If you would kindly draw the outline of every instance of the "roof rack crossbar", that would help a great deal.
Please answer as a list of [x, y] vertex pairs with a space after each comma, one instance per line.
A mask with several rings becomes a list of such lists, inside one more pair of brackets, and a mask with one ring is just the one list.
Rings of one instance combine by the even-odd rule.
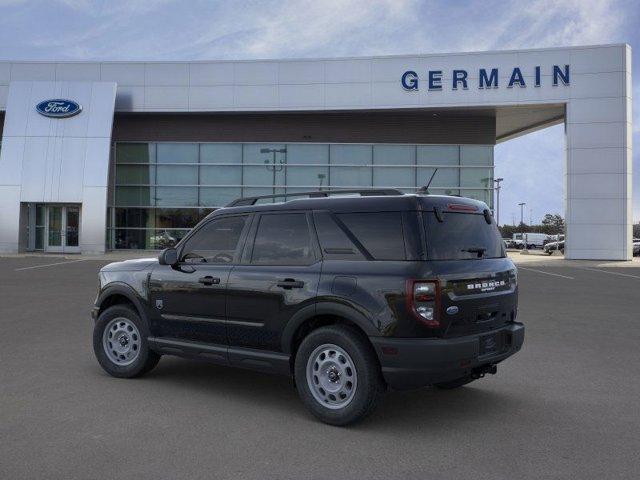
[[378, 189], [336, 189], [302, 192], [246, 197], [242, 197], [234, 200], [225, 206], [228, 207], [255, 205], [257, 201], [264, 199], [273, 199], [283, 197], [297, 197], [320, 198], [325, 198], [332, 194], [359, 194], [362, 196], [392, 196], [405, 195], [401, 190], [389, 188], [382, 188]]

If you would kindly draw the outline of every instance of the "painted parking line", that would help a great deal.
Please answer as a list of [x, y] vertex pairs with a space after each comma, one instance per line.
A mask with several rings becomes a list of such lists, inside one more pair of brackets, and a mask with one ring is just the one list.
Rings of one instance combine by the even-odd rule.
[[529, 268], [522, 267], [518, 267], [518, 270], [521, 270], [530, 271], [542, 274], [559, 277], [567, 279], [575, 280], [575, 278], [573, 277], [559, 274], [540, 270]]
[[618, 272], [615, 272], [604, 270], [593, 268], [586, 267], [582, 267], [581, 269], [591, 271], [603, 273], [620, 276], [633, 278], [640, 279], [640, 276], [636, 275], [627, 274]]
[[60, 262], [48, 264], [31, 266], [27, 267], [23, 267], [15, 269], [14, 271], [18, 271], [34, 269], [47, 267], [65, 264], [81, 262], [87, 260], [85, 259], [78, 259], [80, 260], [75, 260]]

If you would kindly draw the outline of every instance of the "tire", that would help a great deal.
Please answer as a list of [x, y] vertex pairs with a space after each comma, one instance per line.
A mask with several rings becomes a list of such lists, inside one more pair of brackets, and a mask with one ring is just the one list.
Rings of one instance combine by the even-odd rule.
[[353, 328], [342, 325], [332, 325], [313, 330], [301, 343], [295, 357], [294, 372], [297, 390], [302, 401], [312, 414], [325, 423], [338, 426], [348, 425], [362, 420], [374, 410], [384, 391], [385, 387], [377, 357], [373, 349], [365, 337]]
[[458, 388], [470, 383], [475, 380], [469, 376], [467, 376], [458, 379], [446, 382], [436, 383], [435, 386], [439, 389], [446, 390], [450, 390]]
[[[110, 375], [120, 378], [134, 378], [145, 374], [155, 367], [160, 359], [160, 355], [149, 348], [147, 339], [149, 335], [148, 327], [135, 310], [130, 305], [113, 305], [101, 313], [94, 327], [93, 338], [93, 346], [95, 355], [101, 367]], [[108, 328], [110, 332], [104, 332]]]

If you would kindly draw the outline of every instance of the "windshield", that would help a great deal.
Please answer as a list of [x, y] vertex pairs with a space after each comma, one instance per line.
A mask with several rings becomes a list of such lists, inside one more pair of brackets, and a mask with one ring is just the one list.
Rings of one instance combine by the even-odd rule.
[[484, 258], [498, 258], [505, 257], [504, 245], [497, 227], [493, 221], [488, 225], [483, 214], [448, 212], [441, 213], [442, 222], [438, 221], [434, 212], [424, 212], [428, 258], [432, 260], [458, 260]]

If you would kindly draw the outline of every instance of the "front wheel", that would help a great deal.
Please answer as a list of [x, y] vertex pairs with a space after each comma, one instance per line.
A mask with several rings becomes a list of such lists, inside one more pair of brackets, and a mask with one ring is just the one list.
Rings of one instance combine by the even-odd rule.
[[131, 378], [143, 375], [155, 367], [161, 356], [149, 348], [147, 338], [149, 334], [147, 326], [134, 309], [126, 305], [115, 305], [108, 308], [101, 313], [94, 327], [93, 338], [94, 352], [99, 363], [106, 372], [115, 377], [124, 378]]
[[300, 344], [295, 360], [295, 377], [298, 393], [308, 409], [323, 422], [333, 425], [343, 426], [361, 420], [374, 410], [384, 390], [384, 383], [376, 355], [366, 338], [354, 329], [343, 325], [332, 325], [314, 330]]

